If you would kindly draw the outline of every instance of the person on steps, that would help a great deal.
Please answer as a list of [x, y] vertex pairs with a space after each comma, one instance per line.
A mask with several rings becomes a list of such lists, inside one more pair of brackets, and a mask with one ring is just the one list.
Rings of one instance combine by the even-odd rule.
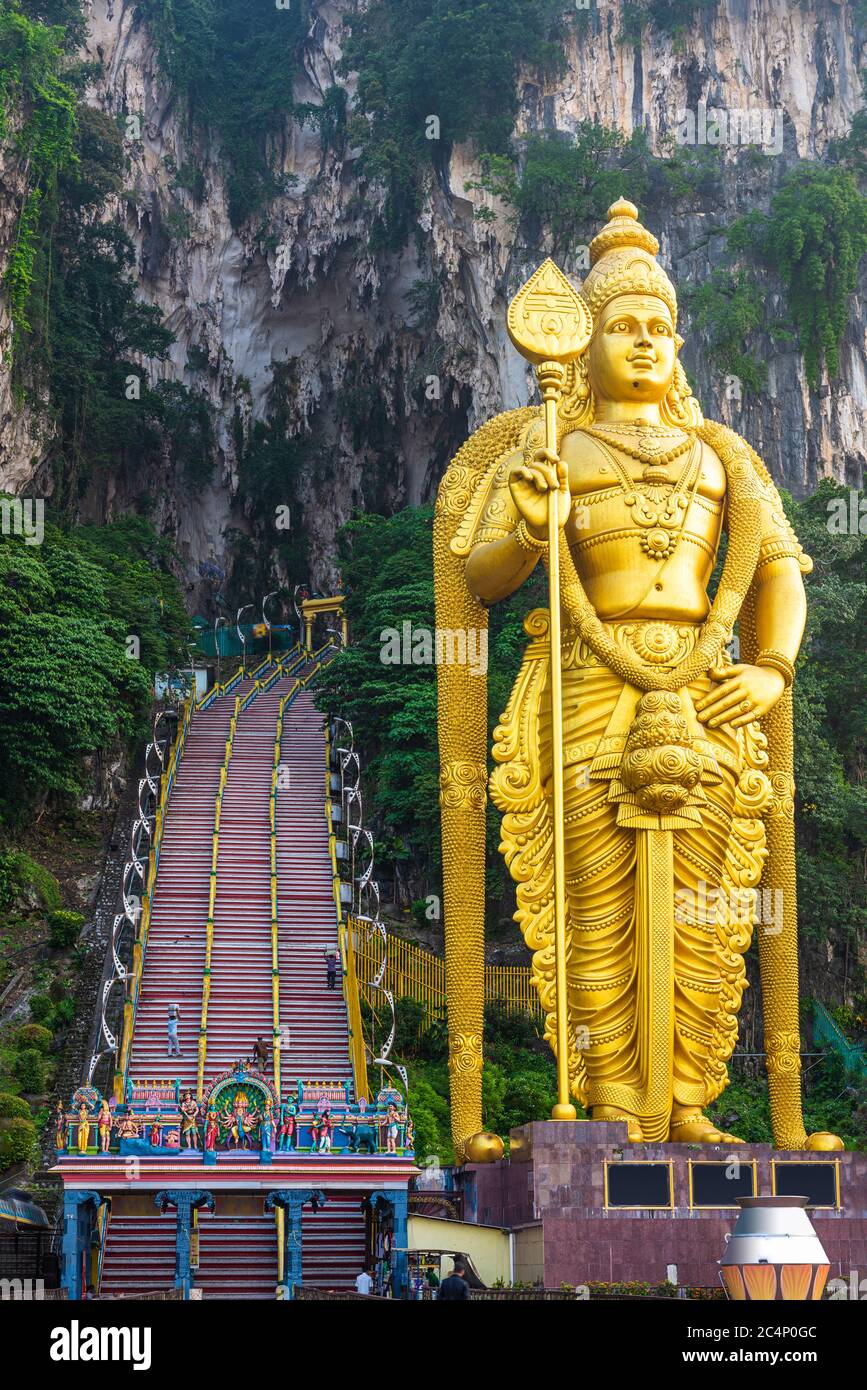
[[327, 948], [325, 952], [327, 984], [327, 988], [333, 990], [336, 986], [337, 977], [338, 959], [337, 952], [332, 948]]
[[267, 1066], [269, 1053], [269, 1046], [267, 1041], [260, 1035], [257, 1039], [253, 1049], [254, 1057], [260, 1066], [260, 1069], [264, 1071]]
[[180, 1018], [180, 1011], [178, 1003], [169, 1003], [168, 1008], [168, 1046], [167, 1051], [169, 1056], [182, 1056], [179, 1042], [178, 1029]]

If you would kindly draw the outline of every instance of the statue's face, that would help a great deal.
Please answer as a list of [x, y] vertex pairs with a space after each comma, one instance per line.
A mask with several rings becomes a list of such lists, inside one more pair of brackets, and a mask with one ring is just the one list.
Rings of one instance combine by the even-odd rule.
[[593, 333], [588, 360], [591, 385], [598, 398], [618, 402], [632, 401], [658, 403], [666, 396], [672, 381], [676, 355], [674, 324], [669, 310], [663, 301], [653, 296], [625, 295], [614, 299], [606, 305]]

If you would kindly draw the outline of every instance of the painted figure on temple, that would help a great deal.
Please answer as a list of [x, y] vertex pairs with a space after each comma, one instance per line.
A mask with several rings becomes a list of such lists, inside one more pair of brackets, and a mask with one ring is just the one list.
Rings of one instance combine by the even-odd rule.
[[295, 1148], [296, 1120], [298, 1109], [297, 1102], [291, 1098], [287, 1098], [281, 1105], [280, 1110], [277, 1143], [277, 1151], [283, 1151]]
[[247, 1093], [242, 1089], [235, 1094], [230, 1119], [230, 1132], [232, 1147], [236, 1149], [240, 1148], [249, 1149], [250, 1145], [250, 1136], [259, 1117], [255, 1109], [251, 1110]]
[[162, 1133], [162, 1128], [157, 1119], [154, 1119], [151, 1124], [149, 1136], [150, 1144], [154, 1147], [161, 1147]]
[[97, 1121], [100, 1151], [106, 1154], [109, 1150], [113, 1120], [108, 1100], [104, 1098], [100, 1104]]
[[83, 1100], [78, 1109], [78, 1119], [77, 1142], [79, 1154], [85, 1154], [89, 1146], [90, 1116], [89, 1110], [87, 1105]]
[[321, 1152], [331, 1152], [333, 1127], [330, 1109], [324, 1109], [311, 1126], [314, 1150]]
[[186, 1141], [187, 1149], [198, 1149], [199, 1145], [198, 1126], [199, 1106], [191, 1090], [187, 1090], [184, 1094], [180, 1107], [181, 1115], [181, 1139]]
[[386, 1133], [386, 1152], [390, 1154], [397, 1154], [397, 1142], [399, 1137], [401, 1120], [397, 1107], [393, 1102], [388, 1104], [385, 1123]]
[[204, 1141], [204, 1149], [212, 1153], [216, 1150], [219, 1138], [220, 1128], [218, 1112], [212, 1105], [207, 1111]]
[[[517, 886], [517, 919], [533, 957], [533, 977], [546, 1017], [545, 1034], [558, 1056], [558, 1121], [576, 1118], [570, 1093], [593, 1119], [625, 1121], [632, 1142], [738, 1143], [703, 1112], [726, 1088], [761, 883], [782, 894], [782, 923], [757, 926], [773, 1134], [779, 1148], [839, 1149], [835, 1135], [806, 1135], [801, 1107], [791, 686], [807, 613], [803, 576], [810, 568], [764, 462], [733, 430], [704, 418], [679, 359], [676, 290], [656, 258], [659, 247], [631, 202], [619, 200], [590, 247], [591, 268], [579, 294], [551, 261], [542, 265], [509, 307], [509, 334], [537, 373], [543, 404], [501, 414], [481, 427], [457, 454], [439, 489], [434, 534], [438, 630], [487, 632], [487, 608], [517, 591], [541, 562], [548, 570], [549, 607], [533, 609], [524, 623], [530, 640], [507, 708], [495, 730], [490, 795], [502, 815], [500, 848]], [[481, 1132], [487, 704], [484, 675], [464, 662], [438, 666], [447, 983], [453, 1135], [459, 1155]], [[715, 591], [708, 589], [725, 534], [725, 559]]]
[[269, 1096], [265, 1101], [260, 1123], [260, 1149], [267, 1152], [271, 1150], [274, 1131], [273, 1103]]
[[62, 1102], [58, 1100], [55, 1107], [54, 1117], [55, 1147], [58, 1150], [65, 1150], [67, 1141], [67, 1126], [65, 1112]]

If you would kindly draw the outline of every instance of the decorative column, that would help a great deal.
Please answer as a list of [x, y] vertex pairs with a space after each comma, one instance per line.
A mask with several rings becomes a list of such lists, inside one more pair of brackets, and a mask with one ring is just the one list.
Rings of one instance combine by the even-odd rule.
[[408, 1211], [408, 1189], [382, 1189], [371, 1193], [370, 1200], [375, 1206], [381, 1203], [391, 1207], [393, 1214], [393, 1296], [401, 1299], [404, 1295], [407, 1277]]
[[193, 1209], [204, 1207], [213, 1212], [215, 1207], [215, 1198], [209, 1190], [161, 1190], [155, 1196], [154, 1201], [159, 1210], [164, 1213], [168, 1207], [173, 1206], [177, 1211], [175, 1287], [182, 1289], [184, 1300], [188, 1299], [191, 1284], [190, 1247]]
[[80, 1300], [83, 1294], [82, 1283], [82, 1264], [84, 1256], [89, 1253], [96, 1214], [101, 1204], [107, 1199], [94, 1190], [67, 1190], [64, 1195], [64, 1227], [62, 1241], [62, 1285], [67, 1291], [69, 1300]]
[[266, 1194], [264, 1208], [266, 1213], [279, 1208], [283, 1213], [283, 1241], [281, 1283], [284, 1299], [293, 1299], [295, 1287], [302, 1283], [302, 1219], [303, 1207], [309, 1202], [315, 1201], [317, 1210], [326, 1204], [325, 1194], [321, 1190], [301, 1189], [279, 1189]]

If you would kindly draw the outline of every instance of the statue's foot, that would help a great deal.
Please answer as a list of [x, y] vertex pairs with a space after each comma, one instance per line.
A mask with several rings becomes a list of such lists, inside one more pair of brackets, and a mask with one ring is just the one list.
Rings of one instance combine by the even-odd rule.
[[812, 1151], [823, 1151], [828, 1152], [841, 1151], [845, 1148], [843, 1141], [837, 1136], [828, 1132], [815, 1132], [807, 1137], [805, 1148]]
[[740, 1144], [745, 1141], [734, 1135], [720, 1130], [705, 1116], [699, 1111], [690, 1111], [686, 1112], [675, 1112], [670, 1123], [669, 1142], [688, 1143], [705, 1143], [714, 1144], [727, 1143]]
[[608, 1106], [594, 1106], [591, 1113], [594, 1121], [626, 1121], [628, 1132], [628, 1141], [633, 1142], [643, 1142], [643, 1134], [638, 1120], [635, 1116]]

